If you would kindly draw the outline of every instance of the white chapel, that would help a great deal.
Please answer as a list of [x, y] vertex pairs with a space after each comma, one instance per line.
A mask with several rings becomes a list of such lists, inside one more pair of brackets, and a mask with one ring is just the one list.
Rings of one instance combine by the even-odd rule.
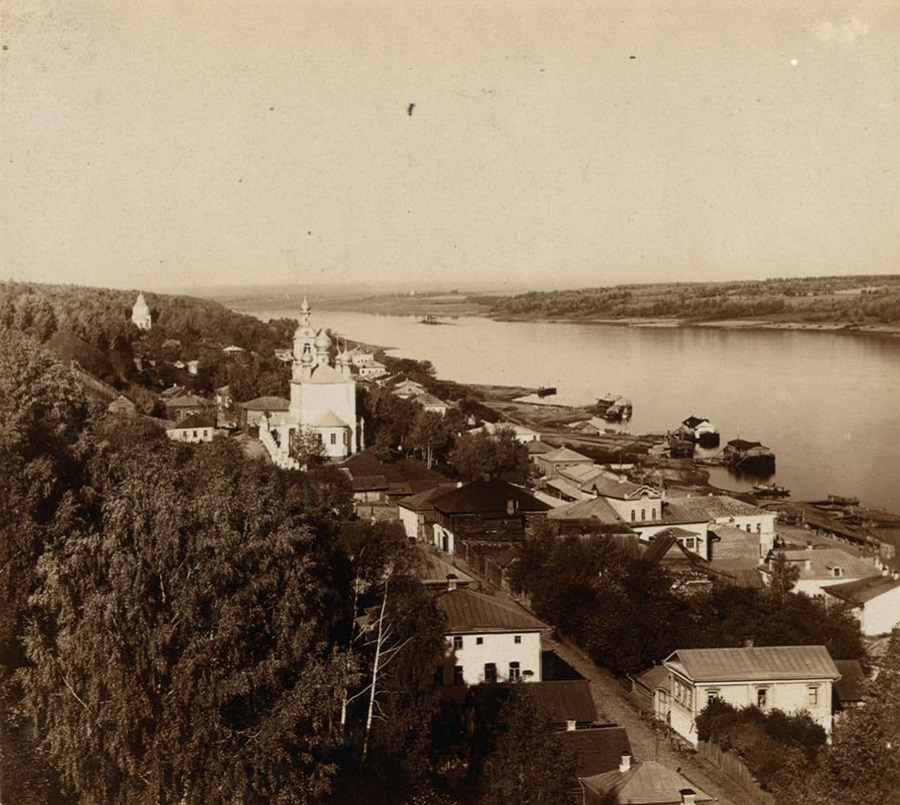
[[333, 366], [328, 353], [334, 344], [323, 328], [317, 331], [310, 324], [311, 308], [305, 298], [300, 309], [300, 320], [293, 339], [292, 374], [289, 412], [278, 422], [272, 422], [269, 427], [270, 433], [263, 435], [265, 429], [261, 427], [261, 438], [272, 453], [268, 437], [272, 436], [277, 450], [284, 458], [289, 456], [292, 433], [299, 429], [316, 434], [320, 439], [329, 458], [341, 460], [356, 452], [358, 448], [358, 429], [356, 409], [356, 384], [352, 376], [352, 359], [346, 348], [339, 349]]
[[145, 300], [142, 292], [139, 292], [137, 299], [132, 310], [132, 321], [140, 330], [150, 330], [152, 326], [152, 321], [151, 312]]

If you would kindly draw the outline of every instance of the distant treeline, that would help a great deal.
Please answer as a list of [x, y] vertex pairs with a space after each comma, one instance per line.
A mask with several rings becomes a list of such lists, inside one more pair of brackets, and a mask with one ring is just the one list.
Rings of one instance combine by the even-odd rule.
[[798, 278], [743, 282], [683, 284], [629, 285], [560, 291], [532, 292], [491, 301], [490, 315], [503, 318], [523, 316], [581, 318], [597, 317], [614, 318], [672, 318], [702, 320], [765, 317], [788, 314], [804, 321], [830, 320], [851, 323], [870, 321], [890, 323], [900, 320], [900, 277], [896, 276], [872, 277]]

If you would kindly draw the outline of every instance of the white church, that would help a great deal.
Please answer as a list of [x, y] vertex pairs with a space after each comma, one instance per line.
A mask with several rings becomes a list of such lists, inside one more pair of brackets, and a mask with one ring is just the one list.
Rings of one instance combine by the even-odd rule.
[[132, 309], [132, 315], [131, 320], [141, 330], [149, 331], [152, 326], [152, 321], [151, 312], [142, 292], [139, 292], [137, 299]]
[[293, 339], [292, 378], [289, 410], [279, 417], [274, 416], [260, 425], [260, 437], [278, 466], [296, 468], [300, 466], [291, 453], [291, 437], [298, 429], [314, 434], [321, 440], [326, 456], [340, 461], [359, 450], [359, 427], [356, 411], [356, 384], [352, 376], [352, 358], [346, 348], [339, 349], [333, 366], [328, 355], [333, 343], [323, 328], [317, 331], [310, 324], [311, 308], [305, 298], [300, 310], [300, 322]]

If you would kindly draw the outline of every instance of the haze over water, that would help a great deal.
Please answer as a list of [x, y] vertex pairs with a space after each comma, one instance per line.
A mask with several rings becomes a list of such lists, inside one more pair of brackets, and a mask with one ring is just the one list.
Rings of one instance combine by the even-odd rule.
[[[634, 416], [626, 428], [633, 433], [666, 433], [691, 414], [708, 418], [719, 428], [723, 443], [736, 437], [761, 441], [776, 453], [776, 481], [792, 490], [792, 499], [817, 499], [832, 493], [858, 496], [864, 504], [900, 511], [900, 339], [818, 332], [666, 328], [495, 321], [477, 317], [460, 318], [443, 326], [425, 326], [412, 317], [382, 316], [342, 311], [314, 311], [314, 322], [351, 339], [393, 348], [391, 355], [432, 361], [439, 378], [467, 383], [558, 387], [554, 402], [585, 406], [608, 391], [628, 397], [634, 402]], [[726, 488], [746, 491], [752, 482], [716, 468], [710, 481]], [[249, 307], [243, 311], [265, 318], [297, 315], [294, 309], [257, 311]]]

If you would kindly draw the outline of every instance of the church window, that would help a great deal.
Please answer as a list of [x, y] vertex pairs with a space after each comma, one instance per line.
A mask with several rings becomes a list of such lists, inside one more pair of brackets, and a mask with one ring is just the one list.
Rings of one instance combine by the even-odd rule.
[[637, 511], [633, 510], [631, 512], [631, 521], [634, 522], [636, 521], [636, 512]]
[[644, 521], [646, 518], [646, 511], [645, 509], [641, 509], [641, 521]]

